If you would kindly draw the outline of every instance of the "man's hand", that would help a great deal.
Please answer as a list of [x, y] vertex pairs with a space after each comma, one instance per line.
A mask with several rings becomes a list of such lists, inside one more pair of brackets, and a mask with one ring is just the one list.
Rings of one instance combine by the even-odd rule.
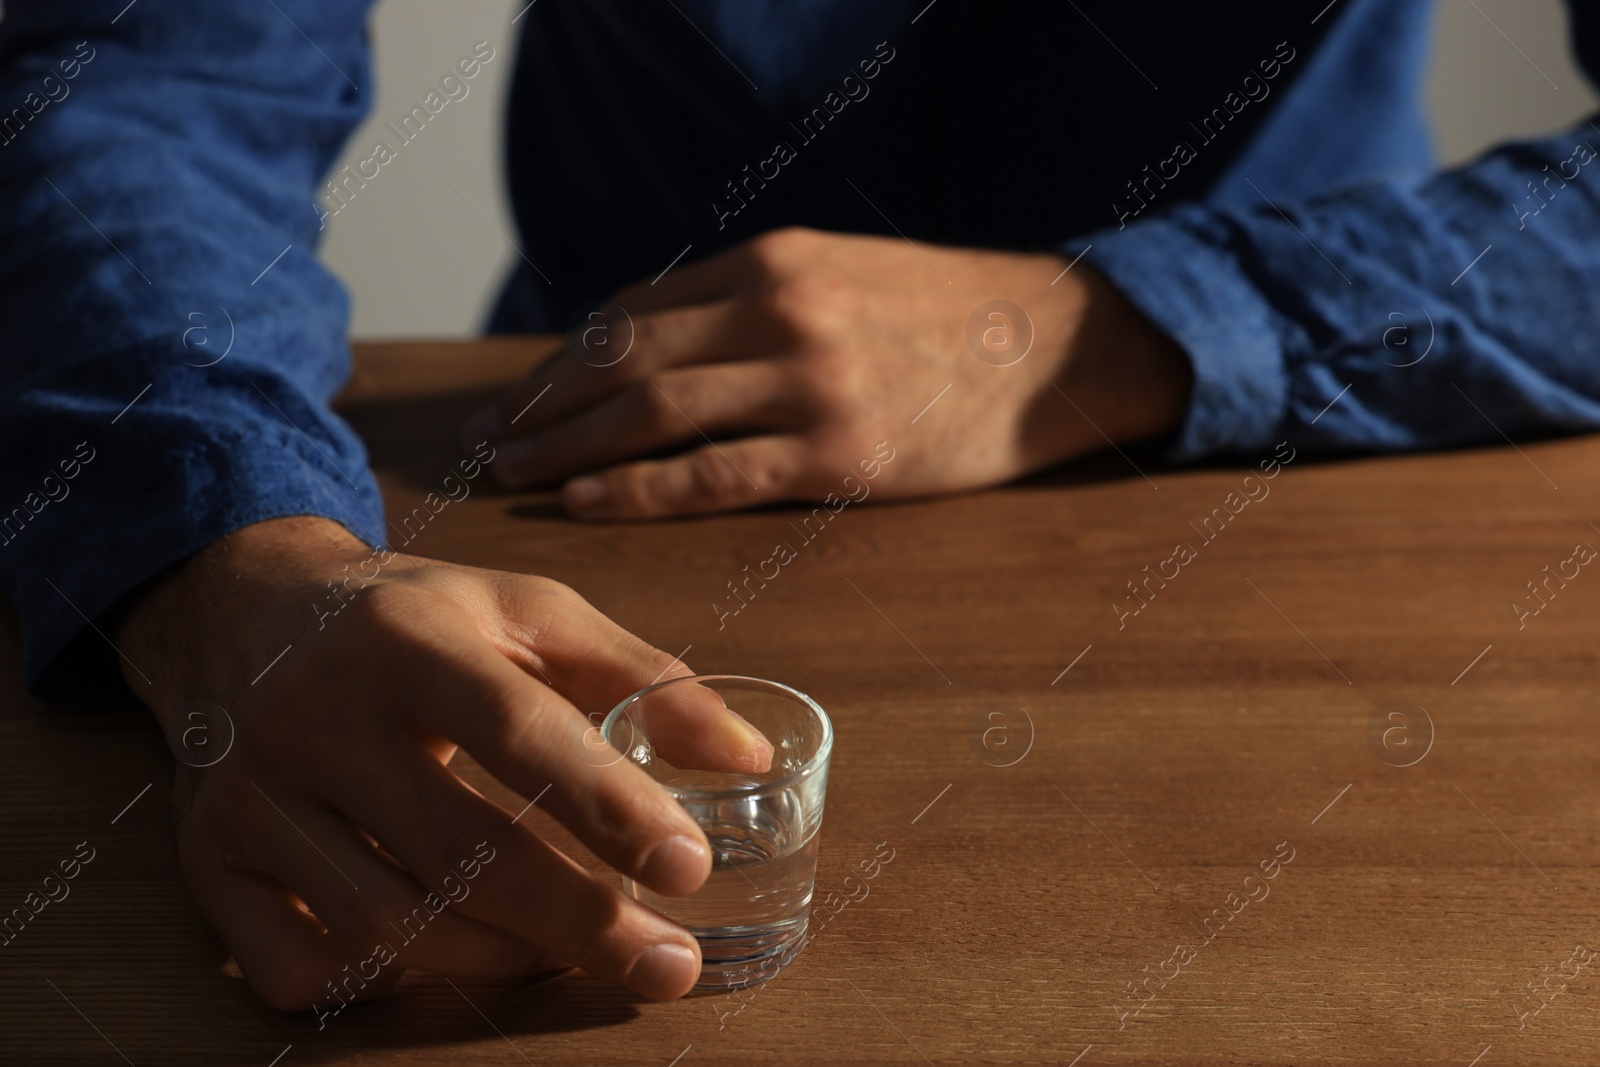
[[[392, 987], [407, 969], [500, 980], [574, 965], [650, 998], [685, 994], [699, 975], [699, 951], [691, 934], [592, 875], [458, 778], [446, 767], [459, 744], [502, 782], [556, 817], [609, 865], [666, 895], [687, 895], [702, 883], [711, 867], [708, 844], [692, 819], [640, 770], [597, 742], [584, 710], [605, 710], [638, 688], [688, 669], [619, 628], [558, 582], [372, 551], [333, 522], [306, 518], [265, 522], [224, 538], [152, 584], [120, 621], [116, 640], [155, 683], [155, 709], [175, 749], [188, 749], [186, 708], [206, 700], [229, 710], [207, 725], [227, 754], [201, 770], [179, 762], [175, 804], [179, 860], [185, 881], [259, 996], [275, 1007], [329, 1012]], [[772, 747], [737, 715], [697, 714], [677, 744], [685, 755], [765, 770]]]
[[[882, 467], [872, 489], [889, 497], [937, 494], [1000, 483], [1106, 446], [1148, 439], [1178, 427], [1185, 409], [1192, 373], [1184, 354], [1092, 269], [1054, 256], [972, 251], [789, 228], [624, 290], [495, 406], [469, 420], [465, 435], [497, 442], [496, 474], [511, 485], [564, 483], [563, 504], [578, 517], [625, 518], [708, 512], [788, 499], [817, 500], [835, 492], [885, 441], [895, 461]], [[1005, 301], [1026, 314], [990, 306]]]

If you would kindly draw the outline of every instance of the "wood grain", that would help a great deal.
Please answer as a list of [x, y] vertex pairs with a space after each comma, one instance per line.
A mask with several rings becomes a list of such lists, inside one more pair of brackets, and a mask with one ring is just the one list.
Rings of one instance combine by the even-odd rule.
[[[803, 507], [653, 524], [580, 525], [562, 518], [547, 495], [480, 492], [443, 512], [410, 548], [446, 559], [561, 578], [632, 631], [704, 670], [765, 675], [805, 689], [831, 711], [838, 730], [817, 889], [830, 893], [884, 842], [895, 855], [780, 979], [753, 993], [650, 1005], [579, 976], [511, 988], [413, 977], [395, 997], [317, 1024], [261, 1007], [236, 977], [178, 881], [165, 811], [171, 758], [145, 718], [47, 709], [23, 695], [15, 620], [1, 620], [0, 912], [17, 905], [79, 841], [97, 849], [71, 889], [0, 950], [0, 1063], [293, 1064], [1104, 1064], [1557, 1064], [1600, 1060], [1600, 968], [1553, 980], [1578, 943], [1600, 948], [1600, 747], [1595, 726], [1600, 577], [1585, 567], [1520, 627], [1510, 604], [1583, 541], [1600, 547], [1600, 439], [1435, 454], [1319, 464], [1297, 456], [1207, 544], [1192, 526], [1243, 488], [1248, 467], [1136, 472], [1115, 454], [1024, 485], [930, 502], [850, 505], [808, 543], [796, 533]], [[458, 417], [545, 349], [536, 343], [366, 345], [344, 410], [368, 441], [393, 514], [411, 510], [465, 453], [454, 441]], [[798, 556], [718, 628], [727, 585], [783, 541]], [[1185, 541], [1195, 554], [1121, 629], [1113, 603]], [[1368, 726], [1393, 701], [1414, 706], [1410, 731], [1373, 745]], [[1526, 983], [1548, 979], [1557, 994], [1534, 1016]], [[940, 429], [931, 417], [890, 436], [899, 447]], [[469, 766], [471, 780], [515, 810], [522, 802]], [[1266, 882], [1259, 866], [1293, 851]], [[1141, 1011], [1129, 985], [1149, 979]]]

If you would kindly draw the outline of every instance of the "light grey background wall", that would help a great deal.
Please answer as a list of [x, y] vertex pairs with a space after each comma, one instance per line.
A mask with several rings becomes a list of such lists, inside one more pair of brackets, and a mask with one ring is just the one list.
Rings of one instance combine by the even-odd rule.
[[370, 116], [351, 140], [338, 167], [369, 157], [377, 140], [398, 141], [384, 127], [411, 110], [476, 43], [486, 40], [496, 51], [462, 100], [450, 102], [336, 217], [327, 220], [321, 257], [344, 281], [353, 298], [353, 334], [358, 337], [451, 336], [478, 333], [500, 280], [517, 254], [509, 242], [517, 239], [509, 212], [502, 174], [503, 101], [514, 66], [517, 25], [511, 23], [528, 0], [381, 0], [371, 24], [376, 60], [377, 94]]
[[1442, 156], [1447, 163], [1459, 162], [1506, 138], [1546, 133], [1568, 126], [1597, 110], [1597, 99], [1574, 60], [1567, 38], [1565, 6], [1560, 0], [1437, 0], [1434, 39], [1427, 96]]
[[[354, 298], [353, 332], [357, 337], [448, 336], [477, 333], [497, 286], [516, 253], [501, 175], [502, 99], [514, 63], [515, 19], [527, 0], [384, 0], [378, 7], [372, 28], [377, 52], [378, 93], [372, 117], [355, 138], [340, 165], [368, 156], [385, 122], [395, 122], [479, 41], [488, 41], [497, 51], [465, 99], [451, 103], [328, 224], [323, 259], [344, 279]], [[1427, 98], [1444, 160], [1457, 162], [1502, 139], [1557, 130], [1596, 110], [1596, 99], [1571, 59], [1562, 0], [1438, 0]]]

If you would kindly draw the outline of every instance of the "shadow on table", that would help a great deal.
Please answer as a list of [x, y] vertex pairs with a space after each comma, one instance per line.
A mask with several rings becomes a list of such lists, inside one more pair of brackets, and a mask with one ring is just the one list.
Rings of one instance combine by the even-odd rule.
[[295, 1062], [348, 1062], [358, 1056], [381, 1060], [381, 1053], [444, 1047], [488, 1041], [497, 1046], [507, 1042], [529, 1059], [548, 1058], [550, 1050], [537, 1047], [538, 1036], [586, 1031], [626, 1024], [638, 1016], [640, 998], [576, 972], [532, 983], [501, 985], [422, 976], [412, 977], [387, 998], [346, 1008], [339, 1016], [329, 1017], [320, 1032], [312, 1025], [293, 1040]]
[[[457, 461], [473, 458], [473, 448], [462, 448], [458, 441], [460, 427], [470, 414], [498, 398], [504, 391], [492, 388], [477, 388], [451, 392], [398, 397], [339, 404], [338, 411], [365, 442], [373, 470], [396, 473], [407, 486], [436, 491], [443, 476], [457, 472]], [[484, 487], [496, 486], [492, 479], [483, 480]]]

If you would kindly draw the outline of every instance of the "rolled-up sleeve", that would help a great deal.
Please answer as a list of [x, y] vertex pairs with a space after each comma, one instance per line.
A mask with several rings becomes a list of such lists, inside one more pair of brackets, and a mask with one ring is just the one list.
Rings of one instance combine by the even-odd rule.
[[371, 545], [383, 542], [382, 504], [360, 442], [328, 405], [349, 371], [346, 295], [314, 257], [321, 221], [314, 199], [328, 167], [366, 109], [370, 76], [365, 29], [368, 0], [64, 2], [16, 0], [0, 23], [0, 445], [0, 579], [22, 622], [29, 687], [43, 699], [88, 705], [128, 701], [104, 615], [141, 582], [243, 525], [292, 514], [337, 520]]
[[[1282, 439], [1316, 451], [1366, 451], [1420, 449], [1600, 429], [1600, 364], [1593, 340], [1600, 325], [1600, 119], [1553, 136], [1501, 146], [1467, 165], [1426, 176], [1360, 184], [1301, 202], [1265, 202], [1251, 209], [1190, 204], [1072, 242], [1065, 253], [1081, 252], [1189, 355], [1196, 376], [1188, 414], [1172, 448], [1177, 459], [1256, 450]], [[1576, 49], [1592, 82], [1600, 68], [1600, 15], [1592, 5], [1572, 4]]]

